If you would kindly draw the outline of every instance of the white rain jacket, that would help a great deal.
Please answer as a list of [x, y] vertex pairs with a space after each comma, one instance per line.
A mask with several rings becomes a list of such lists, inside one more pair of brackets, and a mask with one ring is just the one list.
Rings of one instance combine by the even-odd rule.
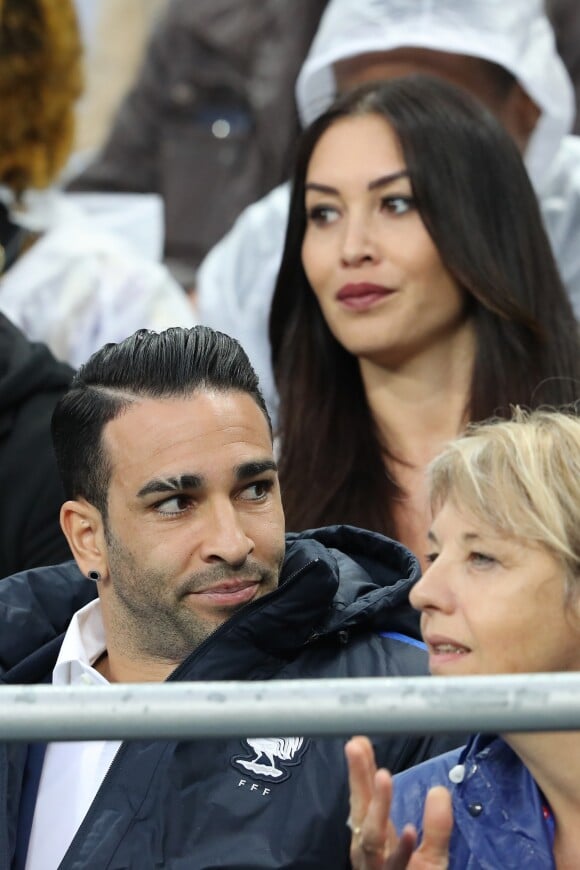
[[65, 194], [53, 190], [44, 192], [31, 192], [25, 199], [26, 209], [10, 214], [13, 221], [42, 235], [0, 278], [0, 310], [32, 340], [46, 343], [55, 356], [76, 368], [105, 343], [120, 341], [140, 328], [159, 330], [172, 326], [193, 326], [197, 322], [193, 309], [184, 291], [159, 261], [162, 249], [162, 203], [158, 196], [135, 194]]
[[[546, 225], [565, 285], [580, 318], [580, 167], [580, 137], [568, 135], [572, 127], [574, 112], [572, 84], [556, 51], [553, 31], [539, 0], [355, 0], [330, 0], [297, 81], [296, 96], [301, 119], [305, 126], [327, 109], [337, 93], [332, 64], [340, 60], [370, 52], [385, 51], [400, 47], [420, 47], [477, 56], [500, 64], [514, 75], [542, 112], [528, 147], [524, 158], [539, 199]], [[276, 401], [267, 331], [270, 304], [282, 252], [290, 194], [289, 185], [281, 186], [244, 211], [230, 232], [209, 252], [198, 273], [198, 313], [202, 321], [241, 340], [259, 375], [268, 405], [275, 415]]]

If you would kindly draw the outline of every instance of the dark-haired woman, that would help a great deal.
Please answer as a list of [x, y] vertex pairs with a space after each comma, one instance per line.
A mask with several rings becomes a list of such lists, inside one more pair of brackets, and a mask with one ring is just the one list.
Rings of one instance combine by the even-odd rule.
[[425, 465], [470, 422], [496, 415], [509, 416], [511, 406], [565, 405], [580, 396], [580, 346], [576, 323], [545, 234], [535, 196], [517, 148], [495, 119], [468, 96], [440, 80], [418, 75], [362, 88], [343, 97], [305, 132], [298, 157], [284, 254], [273, 302], [270, 325], [274, 370], [280, 398], [280, 473], [289, 530], [345, 522], [385, 532], [421, 554], [430, 518], [424, 480]]

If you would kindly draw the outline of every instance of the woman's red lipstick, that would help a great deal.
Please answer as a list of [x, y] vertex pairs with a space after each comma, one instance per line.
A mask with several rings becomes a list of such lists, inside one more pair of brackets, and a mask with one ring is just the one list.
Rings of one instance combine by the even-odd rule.
[[343, 286], [336, 295], [336, 299], [344, 306], [353, 310], [365, 310], [372, 307], [387, 296], [393, 294], [394, 290], [383, 286], [367, 282], [362, 282], [358, 283], [350, 283]]

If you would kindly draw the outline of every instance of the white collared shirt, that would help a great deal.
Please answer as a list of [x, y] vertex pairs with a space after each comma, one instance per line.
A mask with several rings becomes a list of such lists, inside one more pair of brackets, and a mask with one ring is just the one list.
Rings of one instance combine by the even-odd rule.
[[[56, 870], [61, 862], [89, 808], [120, 746], [120, 741], [73, 742], [49, 743], [46, 750], [34, 815], [25, 870]], [[75, 614], [66, 633], [53, 673], [53, 684], [58, 686], [89, 685], [108, 685], [108, 681], [91, 666], [106, 650], [100, 602], [96, 600], [88, 604]]]

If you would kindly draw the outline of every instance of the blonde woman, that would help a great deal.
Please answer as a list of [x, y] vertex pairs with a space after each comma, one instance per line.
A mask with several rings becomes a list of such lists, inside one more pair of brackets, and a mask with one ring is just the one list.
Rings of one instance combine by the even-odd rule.
[[[429, 535], [428, 569], [411, 593], [411, 603], [421, 611], [421, 626], [432, 674], [444, 676], [544, 672], [575, 672], [580, 667], [580, 418], [541, 410], [528, 414], [518, 411], [512, 421], [478, 425], [450, 445], [430, 466], [430, 487], [434, 518]], [[352, 862], [355, 870], [466, 868], [580, 868], [580, 732], [475, 735], [464, 749], [443, 755], [392, 779], [386, 771], [376, 771], [370, 741], [360, 736], [346, 744], [351, 781]]]

